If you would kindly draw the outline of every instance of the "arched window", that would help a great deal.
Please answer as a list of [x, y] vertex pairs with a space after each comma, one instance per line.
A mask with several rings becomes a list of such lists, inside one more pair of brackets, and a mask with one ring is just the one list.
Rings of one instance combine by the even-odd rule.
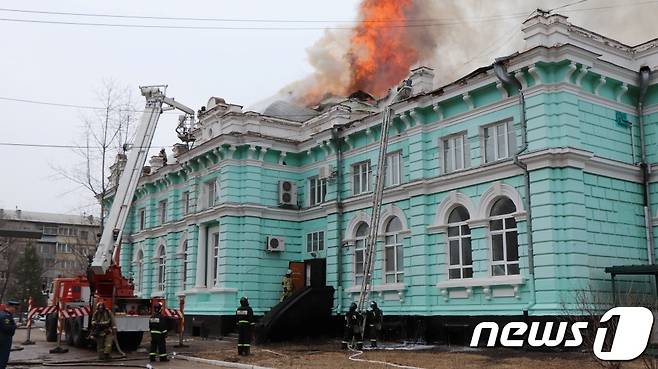
[[134, 284], [137, 291], [141, 290], [143, 279], [144, 272], [143, 263], [143, 253], [140, 249], [137, 253], [135, 260], [135, 267]]
[[157, 262], [158, 264], [158, 278], [157, 291], [165, 291], [166, 260], [166, 256], [165, 249], [164, 245], [161, 245], [158, 250]]
[[448, 271], [450, 279], [473, 278], [471, 240], [470, 229], [466, 221], [471, 217], [465, 207], [460, 205], [453, 209], [448, 216], [448, 253], [449, 267]]
[[517, 211], [513, 201], [506, 197], [502, 197], [494, 203], [491, 209], [489, 222], [491, 242], [491, 272], [493, 276], [508, 275], [519, 275], [518, 237], [516, 219], [511, 215]]
[[403, 251], [402, 238], [400, 234], [403, 228], [400, 219], [397, 217], [392, 217], [386, 226], [385, 231], [385, 243], [384, 247], [385, 267], [385, 283], [399, 283], [403, 282], [403, 271], [404, 267], [403, 262]]
[[368, 223], [362, 222], [358, 227], [355, 233], [354, 267], [354, 281], [355, 285], [361, 285], [364, 277], [365, 259], [365, 250], [367, 241], [367, 237], [369, 232], [369, 228]]

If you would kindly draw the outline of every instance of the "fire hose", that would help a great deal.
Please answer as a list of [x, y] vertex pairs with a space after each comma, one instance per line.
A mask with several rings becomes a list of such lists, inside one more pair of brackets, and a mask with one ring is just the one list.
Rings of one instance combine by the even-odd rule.
[[383, 361], [356, 358], [364, 353], [364, 351], [355, 349], [350, 346], [349, 351], [356, 352], [347, 358], [352, 361], [359, 362], [364, 362], [376, 364], [382, 364], [382, 365], [405, 369], [423, 369], [425, 368], [396, 364]]

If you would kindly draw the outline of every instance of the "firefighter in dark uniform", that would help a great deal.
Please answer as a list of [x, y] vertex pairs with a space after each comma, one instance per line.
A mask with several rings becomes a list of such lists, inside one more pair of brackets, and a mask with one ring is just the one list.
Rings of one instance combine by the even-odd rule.
[[352, 340], [356, 339], [356, 347], [359, 351], [363, 348], [363, 344], [361, 335], [362, 323], [362, 316], [357, 310], [357, 304], [353, 302], [350, 306], [349, 310], [345, 316], [344, 337], [341, 345], [342, 349], [347, 349], [349, 344]]
[[237, 347], [238, 351], [238, 355], [242, 355], [246, 356], [250, 354], [250, 346], [252, 335], [252, 328], [255, 324], [252, 309], [249, 305], [248, 299], [245, 297], [240, 298], [240, 306], [236, 311], [236, 317], [238, 328], [238, 342]]
[[383, 318], [383, 313], [375, 301], [371, 301], [370, 308], [367, 312], [366, 319], [368, 330], [368, 334], [370, 341], [370, 347], [374, 348], [377, 347], [377, 340], [381, 331]]
[[97, 351], [99, 359], [104, 360], [109, 360], [112, 349], [113, 339], [117, 329], [115, 320], [113, 314], [108, 310], [103, 302], [99, 302], [93, 315], [91, 323], [91, 330], [92, 334], [89, 339], [95, 339], [97, 344]]
[[167, 318], [162, 313], [162, 304], [158, 302], [153, 307], [153, 313], [149, 320], [149, 328], [151, 336], [151, 342], [149, 356], [151, 362], [155, 362], [158, 357], [162, 361], [168, 361], [166, 346], [167, 324]]
[[9, 358], [13, 337], [16, 329], [16, 325], [13, 316], [19, 303], [15, 301], [9, 301], [4, 311], [0, 311], [0, 368], [5, 368]]

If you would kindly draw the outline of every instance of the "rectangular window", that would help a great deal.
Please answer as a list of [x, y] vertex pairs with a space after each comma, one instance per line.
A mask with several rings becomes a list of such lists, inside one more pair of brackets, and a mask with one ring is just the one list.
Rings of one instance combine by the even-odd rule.
[[387, 154], [386, 159], [385, 187], [388, 187], [398, 185], [401, 183], [402, 171], [402, 151]]
[[218, 272], [219, 254], [219, 232], [215, 232], [211, 234], [212, 250], [212, 277], [211, 275], [212, 286], [216, 286], [218, 278], [217, 277]]
[[72, 246], [66, 243], [56, 243], [56, 253], [72, 253]]
[[508, 121], [485, 127], [484, 127], [483, 132], [485, 152], [484, 155], [486, 163], [492, 162], [510, 157], [513, 151], [514, 143], [514, 133], [512, 121]]
[[79, 234], [80, 234], [80, 239], [86, 241], [89, 239], [89, 232], [85, 230], [81, 230]]
[[321, 203], [325, 201], [327, 190], [327, 184], [326, 179], [319, 179], [317, 175], [313, 177], [309, 178], [308, 182], [309, 184], [309, 206], [313, 206]]
[[208, 208], [215, 206], [218, 203], [219, 193], [218, 179], [214, 179], [213, 180], [206, 182], [205, 185], [207, 197], [206, 206]]
[[448, 173], [466, 168], [470, 159], [466, 145], [466, 134], [458, 134], [442, 139], [443, 149], [443, 169], [444, 173]]
[[158, 216], [159, 224], [161, 225], [167, 222], [167, 200], [163, 200], [158, 203]]
[[353, 189], [353, 194], [357, 195], [371, 191], [370, 190], [370, 174], [371, 172], [370, 161], [365, 161], [353, 165], [352, 168], [353, 183], [352, 181]]
[[43, 235], [57, 235], [57, 227], [49, 226], [44, 226], [43, 229]]
[[316, 252], [324, 250], [324, 231], [316, 231], [318, 232], [307, 233], [307, 252]]
[[145, 215], [145, 208], [144, 210], [143, 208], [139, 210], [139, 220], [138, 218], [139, 226], [138, 228], [140, 231], [145, 229], [145, 220], [146, 222]]
[[181, 198], [181, 206], [183, 215], [186, 215], [190, 213], [190, 195], [189, 191], [186, 191], [182, 193]]

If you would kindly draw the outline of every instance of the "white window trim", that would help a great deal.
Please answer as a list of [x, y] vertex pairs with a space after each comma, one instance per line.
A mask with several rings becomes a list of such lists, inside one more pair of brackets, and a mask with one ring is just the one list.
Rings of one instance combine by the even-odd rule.
[[143, 281], [144, 277], [144, 255], [143, 251], [140, 247], [136, 253], [133, 261], [133, 265], [135, 273], [133, 273], [134, 278], [133, 281], [135, 290], [138, 295], [142, 290]]
[[[462, 226], [468, 226], [470, 230], [469, 219], [455, 223], [448, 223], [447, 228], [457, 227], [458, 229], [459, 235], [455, 236], [449, 236], [448, 230], [446, 228], [445, 237], [446, 252], [447, 278], [450, 280], [470, 279], [474, 277], [463, 277], [464, 268], [471, 268], [473, 273], [473, 264], [467, 265], [463, 264], [463, 241], [466, 237], [471, 240], [471, 262], [472, 260], [472, 241], [471, 234], [467, 235], [462, 235]], [[451, 265], [450, 240], [457, 240], [459, 243], [459, 264]], [[450, 269], [460, 269], [460, 278], [450, 278]]]
[[140, 208], [138, 211], [138, 217], [137, 221], [138, 223], [138, 227], [139, 231], [146, 229], [146, 209], [144, 208]]
[[[403, 269], [404, 267], [404, 234], [404, 224], [403, 229], [399, 231], [395, 232], [388, 232], [383, 234], [383, 259], [382, 257], [383, 265], [382, 273], [383, 279], [383, 284], [398, 284], [404, 282], [399, 282], [399, 275], [404, 279], [404, 269], [399, 270], [400, 260], [398, 260], [397, 249], [398, 247], [402, 248], [403, 255], [402, 262]], [[394, 272], [386, 272], [386, 249], [391, 247], [394, 249]], [[390, 245], [386, 243], [387, 236], [393, 236], [395, 239], [395, 243]], [[390, 275], [394, 275], [395, 282], [387, 282], [387, 277]], [[391, 221], [390, 219], [385, 223], [387, 224]]]
[[[516, 147], [516, 139], [513, 120], [510, 118], [502, 120], [486, 125], [480, 127], [481, 147], [481, 160], [482, 164], [486, 164], [493, 163], [511, 158]], [[486, 153], [486, 144], [485, 129], [494, 129], [496, 134], [495, 135], [493, 152], [495, 157], [491, 160], [487, 160]], [[497, 137], [497, 126], [504, 126], [505, 130], [504, 141], [507, 146], [506, 155], [505, 157], [498, 157], [498, 147], [499, 145]], [[511, 133], [511, 139], [509, 138]]]
[[[207, 266], [208, 266], [206, 271], [207, 275], [207, 287], [212, 288], [219, 287], [219, 278], [220, 270], [219, 266], [221, 247], [221, 243], [220, 238], [221, 236], [219, 226], [214, 226], [208, 227], [207, 254]], [[217, 237], [218, 242], [216, 247], [213, 243], [215, 232], [218, 236]], [[217, 253], [215, 256], [215, 252]]]
[[[488, 232], [489, 254], [489, 275], [492, 277], [500, 277], [493, 275], [493, 266], [502, 265], [505, 269], [505, 274], [502, 276], [508, 276], [519, 275], [521, 271], [520, 268], [520, 246], [518, 242], [519, 231], [517, 222], [515, 228], [506, 228], [505, 219], [510, 218], [515, 218], [514, 213], [499, 215], [489, 217]], [[517, 237], [517, 251], [518, 259], [514, 262], [507, 262], [507, 241], [506, 232], [516, 231]], [[498, 234], [502, 235], [503, 245], [503, 259], [499, 261], [493, 261], [493, 235], [498, 235]], [[502, 220], [502, 229], [493, 231], [491, 229], [490, 222], [493, 220]], [[519, 270], [519, 274], [508, 274], [508, 266], [514, 264], [518, 265]]]
[[[403, 155], [402, 150], [398, 150], [386, 154], [385, 183], [385, 187], [399, 186], [402, 182], [403, 174]], [[397, 177], [393, 177], [391, 161], [393, 161], [393, 157], [398, 159], [397, 166], [398, 171], [397, 173]]]
[[[323, 252], [326, 248], [325, 241], [325, 233], [324, 229], [319, 231], [309, 232], [306, 235], [306, 253], [316, 252], [314, 253]], [[309, 234], [311, 237], [311, 246], [309, 250], [309, 242], [308, 244]], [[322, 241], [322, 249], [320, 249], [320, 241]]]
[[159, 226], [167, 223], [167, 210], [168, 203], [167, 199], [163, 199], [158, 202], [158, 214], [157, 214]]
[[[469, 140], [467, 135], [467, 131], [462, 131], [439, 138], [439, 158], [441, 173], [444, 174], [453, 173], [469, 169], [471, 167], [470, 158], [470, 149]], [[445, 160], [445, 141], [450, 140], [454, 140], [458, 138], [462, 138], [462, 167], [458, 169], [447, 170]], [[455, 150], [453, 145], [453, 150], [451, 151], [453, 167], [455, 162]]]
[[[160, 243], [156, 250], [155, 254], [152, 259], [155, 265], [155, 276], [154, 280], [155, 284], [155, 288], [153, 290], [159, 294], [163, 294], [166, 288], [167, 278], [166, 279], [167, 268], [167, 264], [166, 247], [164, 243]], [[162, 282], [160, 281], [161, 275], [161, 267], [163, 272], [162, 277]]]
[[[352, 195], [356, 196], [364, 194], [371, 192], [371, 178], [372, 168], [370, 160], [364, 160], [351, 165], [351, 174], [350, 178], [352, 189]], [[367, 172], [365, 177], [366, 181], [365, 190], [364, 189], [363, 181], [361, 181], [362, 177], [363, 177], [361, 169], [366, 164]], [[359, 171], [359, 175], [360, 179], [359, 183], [360, 185], [357, 190], [354, 178], [357, 168]]]
[[[316, 206], [325, 202], [326, 201], [327, 187], [327, 182], [326, 178], [319, 179], [319, 176], [312, 176], [307, 179], [307, 185], [308, 190], [307, 203], [309, 207]], [[311, 185], [312, 181], [316, 182], [315, 188]], [[324, 192], [322, 191], [324, 187]]]
[[181, 200], [182, 204], [181, 208], [183, 216], [189, 214], [191, 209], [190, 202], [190, 191], [183, 191], [181, 194]]
[[[362, 284], [361, 282], [357, 282], [357, 277], [365, 278], [366, 273], [365, 268], [365, 257], [367, 245], [367, 241], [368, 235], [370, 231], [370, 227], [368, 223], [362, 222], [364, 224], [369, 228], [365, 236], [357, 236], [356, 231], [361, 225], [361, 224], [356, 228], [354, 233], [353, 240], [354, 249], [352, 254], [353, 256], [353, 276], [352, 281], [355, 286], [361, 286]], [[364, 269], [362, 274], [357, 275], [356, 268], [357, 265], [356, 258], [357, 245], [359, 241], [363, 241], [362, 242], [363, 247], [357, 250], [362, 250], [363, 254], [363, 269]], [[374, 261], [374, 254], [373, 259]]]

